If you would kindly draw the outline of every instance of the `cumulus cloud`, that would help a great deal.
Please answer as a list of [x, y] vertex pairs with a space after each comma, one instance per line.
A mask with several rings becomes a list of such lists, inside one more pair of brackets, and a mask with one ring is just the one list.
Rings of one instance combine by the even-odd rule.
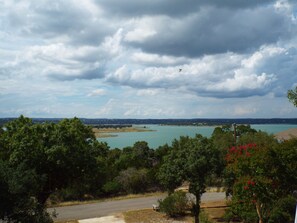
[[285, 38], [288, 34], [290, 18], [285, 14], [278, 13], [272, 5], [259, 7], [255, 9], [240, 9], [236, 11], [224, 8], [203, 7], [197, 12], [181, 18], [161, 16], [150, 18], [155, 25], [155, 34], [140, 42], [130, 40], [129, 44], [134, 47], [140, 48], [145, 52], [177, 56], [195, 57], [210, 54], [224, 53], [229, 51], [242, 53], [257, 49], [264, 44], [276, 43], [280, 39]]
[[132, 61], [136, 63], [140, 63], [145, 65], [160, 66], [166, 66], [184, 64], [188, 62], [188, 59], [184, 57], [175, 57], [163, 55], [162, 56], [157, 54], [150, 54], [142, 52], [134, 52], [131, 57]]
[[144, 0], [140, 1], [134, 0], [119, 1], [115, 0], [96, 0], [97, 4], [110, 13], [120, 16], [131, 16], [136, 17], [144, 15], [166, 15], [174, 17], [186, 15], [191, 13], [195, 13], [200, 7], [207, 6], [211, 6], [229, 8], [246, 8], [255, 7], [259, 5], [273, 2], [273, 0], [265, 0], [261, 1], [253, 0], [249, 1], [241, 0], [227, 0], [223, 1], [219, 0], [210, 1], [206, 0], [197, 1], [193, 0], [185, 0], [181, 1], [177, 0], [165, 0], [161, 1], [155, 0]]
[[[231, 53], [209, 56], [205, 56], [199, 59], [192, 60], [188, 63], [180, 66], [152, 67], [142, 68], [144, 69], [129, 70], [127, 64], [121, 67], [113, 73], [108, 76], [108, 81], [116, 83], [126, 85], [136, 88], [152, 88], [179, 89], [183, 91], [195, 92], [199, 96], [220, 98], [239, 97], [249, 97], [257, 95], [264, 95], [272, 92], [277, 96], [280, 88], [284, 94], [292, 83], [296, 83], [297, 79], [295, 73], [297, 66], [294, 62], [296, 58], [296, 50], [270, 46], [266, 46], [253, 53], [244, 55]], [[286, 65], [282, 62], [286, 61]]]
[[[285, 97], [288, 90], [297, 84], [297, 25], [296, 2], [292, 0], [250, 0], [216, 0], [212, 1], [178, 0], [129, 0], [125, 1], [107, 0], [64, 1], [0, 0], [1, 5], [0, 12], [0, 102], [11, 115], [20, 113], [53, 115], [52, 110], [64, 116], [73, 114], [75, 109], [81, 116], [96, 117], [100, 116], [119, 117], [166, 117], [211, 116], [265, 116], [266, 107], [270, 107], [274, 114], [288, 116], [293, 114]], [[7, 112], [0, 108], [0, 116], [6, 116]], [[249, 105], [245, 107], [240, 106], [243, 100]], [[44, 104], [40, 103], [40, 95], [43, 96]], [[281, 103], [283, 110], [277, 110]], [[65, 104], [69, 109], [61, 109]], [[228, 103], [228, 108], [224, 107], [224, 103]]]
[[87, 45], [100, 43], [105, 36], [112, 30], [105, 21], [101, 19], [101, 13], [100, 8], [94, 5], [92, 1], [88, 0], [81, 2], [71, 0], [59, 1], [38, 1], [38, 2], [27, 0], [23, 1], [4, 1], [5, 18], [4, 19], [5, 23], [10, 27], [6, 27], [11, 29], [16, 33], [20, 35], [40, 37], [48, 39], [55, 39], [63, 37], [63, 40], [66, 41], [82, 43]]

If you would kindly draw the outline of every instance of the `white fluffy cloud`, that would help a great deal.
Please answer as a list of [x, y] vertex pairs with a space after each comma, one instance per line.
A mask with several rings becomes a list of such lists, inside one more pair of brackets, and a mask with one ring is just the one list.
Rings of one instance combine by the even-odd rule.
[[[168, 66], [162, 66], [158, 67], [154, 66], [145, 67], [140, 69], [129, 69], [127, 64], [119, 68], [113, 73], [106, 78], [111, 82], [126, 85], [136, 88], [158, 88], [187, 90], [201, 96], [224, 98], [236, 97], [240, 98], [271, 93], [279, 94], [279, 88], [286, 89], [291, 88], [291, 84], [282, 79], [291, 78], [295, 84], [297, 80], [294, 74], [297, 67], [293, 62], [296, 57], [295, 52], [282, 47], [277, 47], [269, 45], [262, 47], [256, 51], [250, 54], [241, 54], [229, 53], [214, 55], [209, 55], [196, 59], [191, 59], [185, 60], [186, 63], [179, 65], [173, 63], [180, 59], [167, 58], [167, 62]], [[270, 62], [276, 63], [280, 63], [285, 60], [289, 60], [286, 69], [292, 72], [283, 73], [281, 64], [273, 70], [267, 66], [272, 66]], [[162, 61], [162, 58], [155, 55], [138, 54], [140, 58], [147, 62], [157, 60]], [[169, 65], [171, 61], [173, 65]]]

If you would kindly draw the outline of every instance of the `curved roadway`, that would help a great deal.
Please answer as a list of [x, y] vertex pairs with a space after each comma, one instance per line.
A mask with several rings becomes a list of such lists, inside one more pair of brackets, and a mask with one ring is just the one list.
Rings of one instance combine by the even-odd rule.
[[[158, 204], [158, 199], [162, 199], [165, 195], [163, 196], [156, 196], [140, 198], [122, 200], [118, 201], [105, 201], [96, 203], [79, 205], [53, 208], [49, 208], [48, 211], [50, 213], [54, 211], [58, 214], [56, 220], [75, 220], [93, 218], [116, 214], [122, 212], [139, 209], [152, 208], [152, 204]], [[221, 192], [217, 193], [207, 193], [203, 194], [201, 201], [203, 202], [208, 201], [212, 201], [221, 200], [225, 198], [225, 193]]]

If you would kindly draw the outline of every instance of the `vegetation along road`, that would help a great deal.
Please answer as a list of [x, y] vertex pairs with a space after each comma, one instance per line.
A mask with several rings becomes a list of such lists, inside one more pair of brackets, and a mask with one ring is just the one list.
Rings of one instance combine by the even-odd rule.
[[[61, 207], [53, 208], [49, 208], [47, 212], [52, 212], [55, 210], [58, 215], [55, 220], [74, 220], [92, 218], [110, 215], [130, 210], [139, 209], [152, 208], [152, 204], [157, 204], [159, 199], [164, 198], [161, 196], [154, 196], [148, 197], [131, 199], [116, 201], [108, 201], [89, 204]], [[222, 192], [218, 193], [207, 193], [203, 194], [202, 198], [202, 202], [209, 201], [221, 200], [225, 198], [225, 193]]]

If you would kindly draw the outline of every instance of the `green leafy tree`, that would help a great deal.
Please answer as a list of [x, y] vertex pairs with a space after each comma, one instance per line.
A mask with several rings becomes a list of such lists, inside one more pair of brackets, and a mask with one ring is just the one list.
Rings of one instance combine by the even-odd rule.
[[[297, 186], [296, 176], [294, 175], [297, 169], [296, 162], [292, 161], [296, 158], [297, 153], [296, 144], [287, 146], [288, 150], [285, 152], [273, 137], [263, 132], [248, 134], [240, 139], [241, 142], [257, 142], [255, 143], [250, 143], [232, 147], [229, 150], [226, 157], [227, 165], [227, 171], [232, 174], [233, 180], [232, 198], [230, 212], [239, 217], [246, 222], [257, 222], [261, 223], [272, 222], [272, 216], [280, 216], [279, 211], [274, 204], [278, 203], [282, 199], [293, 193]], [[282, 211], [283, 216], [287, 216], [286, 212]]]
[[0, 159], [0, 219], [1, 219], [7, 222], [18, 223], [18, 222], [29, 223], [49, 223], [53, 221], [50, 216], [43, 207], [43, 206], [38, 203], [34, 197], [37, 190], [39, 190], [40, 180], [36, 173], [32, 170], [28, 170], [23, 163], [15, 168], [10, 167], [7, 162], [5, 162]]
[[195, 195], [196, 201], [193, 205], [193, 210], [195, 218], [195, 223], [199, 222], [200, 207], [201, 195], [205, 192], [207, 179], [212, 175], [212, 173], [216, 172], [218, 166], [220, 162], [220, 156], [218, 151], [213, 147], [208, 139], [198, 134], [196, 137], [190, 140], [188, 145], [186, 145], [186, 153], [188, 154], [186, 163], [185, 167], [186, 179], [189, 183], [189, 192]]
[[160, 169], [159, 176], [161, 181], [165, 186], [168, 190], [172, 191], [173, 188], [178, 186], [184, 181], [189, 182], [189, 192], [195, 196], [196, 201], [194, 202], [192, 207], [195, 218], [195, 223], [199, 222], [200, 204], [202, 194], [205, 192], [207, 179], [211, 174], [215, 172], [218, 163], [220, 158], [218, 151], [213, 147], [208, 139], [199, 135], [195, 135], [197, 136], [193, 138], [185, 137], [181, 137], [180, 140], [175, 140], [172, 145], [172, 149], [169, 155], [165, 159], [163, 164]]
[[183, 168], [185, 160], [181, 157], [179, 153], [170, 152], [164, 159], [163, 163], [159, 169], [158, 176], [158, 178], [161, 183], [167, 190], [169, 195], [173, 193], [175, 189], [181, 185], [184, 180], [184, 170]]
[[287, 95], [288, 98], [291, 103], [293, 103], [294, 106], [297, 107], [297, 87], [296, 85], [295, 89], [288, 90]]
[[24, 164], [28, 170], [34, 170], [41, 180], [40, 190], [36, 191], [36, 198], [39, 203], [44, 205], [49, 195], [59, 189], [68, 187], [70, 185], [74, 185], [83, 186], [82, 182], [86, 182], [89, 176], [96, 176], [99, 171], [98, 166], [98, 157], [106, 155], [108, 149], [106, 144], [99, 143], [95, 138], [93, 133], [90, 127], [86, 126], [77, 118], [71, 119], [65, 119], [56, 124], [50, 123], [34, 124], [30, 118], [21, 117], [3, 126], [5, 130], [0, 136], [0, 141], [1, 145], [0, 150], [1, 159], [7, 161], [11, 167], [17, 167], [21, 164]]
[[174, 141], [173, 139], [172, 145], [163, 160], [163, 162], [159, 170], [158, 174], [158, 178], [163, 186], [167, 189], [169, 195], [173, 193], [175, 189], [181, 185], [185, 179], [185, 173], [186, 153], [181, 151], [183, 151], [184, 150], [186, 143], [191, 139], [188, 137], [181, 136], [179, 140], [175, 139]]

